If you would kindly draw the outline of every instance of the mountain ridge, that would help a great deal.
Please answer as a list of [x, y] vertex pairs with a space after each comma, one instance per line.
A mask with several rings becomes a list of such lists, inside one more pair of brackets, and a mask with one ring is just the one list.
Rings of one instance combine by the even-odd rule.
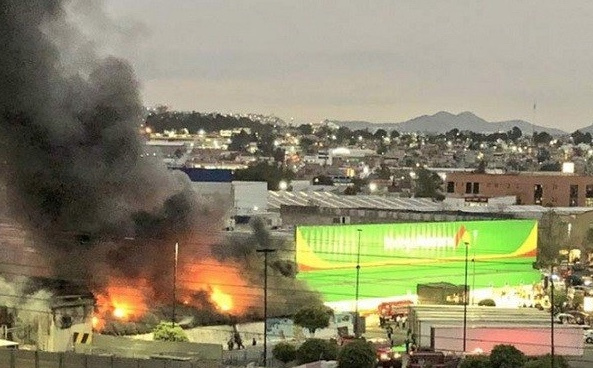
[[[440, 111], [432, 115], [423, 115], [401, 122], [374, 123], [366, 121], [353, 121], [325, 120], [340, 126], [344, 126], [350, 129], [368, 129], [374, 131], [379, 129], [392, 130], [403, 132], [446, 133], [452, 129], [456, 128], [462, 131], [470, 131], [482, 133], [491, 133], [501, 131], [507, 131], [516, 126], [527, 135], [531, 135], [533, 131], [540, 132], [546, 132], [552, 135], [557, 136], [568, 134], [569, 133], [560, 129], [547, 127], [536, 125], [524, 120], [517, 119], [493, 122], [489, 122], [469, 111], [464, 111], [456, 115], [446, 111]], [[593, 132], [593, 125], [580, 129], [583, 132], [590, 131]], [[582, 129], [589, 129], [585, 131]]]

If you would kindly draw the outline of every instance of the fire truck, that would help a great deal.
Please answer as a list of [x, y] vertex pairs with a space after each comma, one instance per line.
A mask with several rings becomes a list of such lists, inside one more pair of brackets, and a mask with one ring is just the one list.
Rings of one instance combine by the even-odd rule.
[[397, 301], [386, 302], [379, 304], [378, 309], [379, 319], [381, 327], [384, 327], [396, 321], [397, 317], [407, 317], [409, 307], [415, 303], [410, 300], [401, 300]]

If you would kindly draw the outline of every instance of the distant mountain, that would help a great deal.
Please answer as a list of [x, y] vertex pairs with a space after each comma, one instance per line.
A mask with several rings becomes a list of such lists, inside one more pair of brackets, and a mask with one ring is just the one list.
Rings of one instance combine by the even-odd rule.
[[583, 133], [588, 133], [593, 134], [593, 124], [582, 128], [580, 128], [578, 130]]
[[393, 130], [404, 132], [444, 133], [452, 129], [456, 128], [462, 131], [466, 130], [483, 133], [490, 133], [500, 131], [507, 131], [516, 126], [527, 135], [531, 135], [533, 131], [540, 132], [544, 131], [556, 136], [567, 134], [567, 132], [558, 129], [534, 125], [526, 121], [520, 120], [515, 120], [496, 122], [489, 122], [481, 118], [470, 112], [465, 112], [455, 115], [445, 111], [441, 111], [433, 115], [425, 115], [406, 121], [398, 123], [374, 123], [362, 121], [337, 121], [329, 120], [329, 122], [352, 129], [367, 129], [374, 131], [378, 129]]

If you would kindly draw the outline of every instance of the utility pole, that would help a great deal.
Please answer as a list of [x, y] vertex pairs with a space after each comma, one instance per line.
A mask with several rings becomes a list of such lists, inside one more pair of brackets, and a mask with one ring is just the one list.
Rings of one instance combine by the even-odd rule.
[[360, 264], [361, 237], [362, 229], [357, 229], [358, 233], [357, 259], [356, 268], [355, 296], [355, 323], [354, 327], [355, 337], [360, 337], [359, 318], [359, 302], [358, 304], [359, 296], [359, 286]]
[[463, 352], [466, 352], [467, 332], [467, 316], [468, 296], [468, 258], [469, 242], [464, 242], [465, 246], [465, 266], [464, 281], [464, 299], [463, 322]]
[[267, 284], [268, 274], [267, 270], [268, 260], [268, 254], [276, 251], [275, 249], [269, 248], [257, 249], [256, 252], [264, 254], [264, 331], [263, 354], [263, 366], [267, 368], [267, 324], [266, 326], [267, 320], [267, 288], [268, 290]]
[[554, 363], [555, 355], [555, 351], [554, 320], [554, 279], [553, 281], [554, 266], [552, 265], [549, 279], [550, 283], [550, 304], [551, 302], [550, 313], [551, 333], [550, 338], [551, 344], [550, 348], [551, 362], [551, 368], [555, 368], [555, 361]]
[[172, 319], [172, 324], [173, 328], [175, 326], [176, 314], [176, 309], [177, 293], [176, 289], [177, 280], [178, 258], [178, 243], [175, 243], [174, 260], [173, 286], [173, 298]]

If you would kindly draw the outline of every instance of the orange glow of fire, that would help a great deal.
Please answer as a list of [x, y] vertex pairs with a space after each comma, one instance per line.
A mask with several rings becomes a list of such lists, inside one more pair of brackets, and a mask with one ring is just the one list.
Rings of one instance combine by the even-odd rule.
[[227, 294], [223, 292], [217, 287], [212, 287], [212, 290], [210, 296], [211, 301], [222, 311], [227, 312], [233, 310], [233, 301], [231, 295]]
[[182, 283], [182, 290], [189, 295], [183, 295], [184, 299], [191, 299], [191, 295], [199, 291], [207, 291], [211, 302], [222, 312], [236, 314], [243, 314], [251, 305], [258, 305], [259, 295], [250, 288], [246, 281], [240, 274], [240, 267], [237, 265], [224, 263], [224, 264], [212, 259], [202, 259], [199, 264], [191, 265], [186, 266], [183, 272]]
[[105, 325], [106, 321], [116, 319], [122, 321], [129, 321], [139, 318], [146, 312], [147, 308], [146, 296], [144, 292], [149, 289], [146, 288], [146, 283], [144, 280], [110, 279], [107, 287], [103, 292], [95, 293], [97, 301], [97, 313], [94, 319], [93, 324], [96, 330], [101, 330]]

